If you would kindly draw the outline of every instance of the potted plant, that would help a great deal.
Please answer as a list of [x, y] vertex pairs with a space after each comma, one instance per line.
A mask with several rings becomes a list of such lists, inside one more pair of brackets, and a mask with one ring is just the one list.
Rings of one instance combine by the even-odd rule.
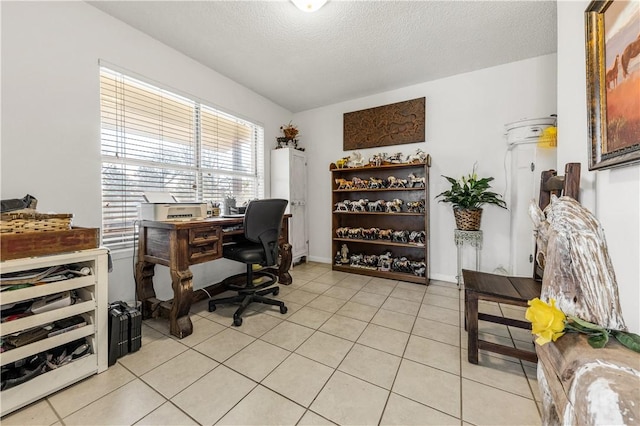
[[286, 125], [284, 125], [280, 127], [280, 129], [288, 140], [294, 140], [298, 134], [299, 132], [298, 127], [290, 122]]
[[467, 176], [463, 176], [459, 179], [455, 179], [447, 176], [442, 176], [451, 183], [451, 188], [437, 195], [436, 198], [440, 198], [439, 202], [446, 202], [451, 203], [453, 208], [457, 229], [464, 230], [479, 230], [482, 212], [482, 206], [486, 204], [492, 204], [502, 208], [507, 208], [505, 201], [501, 199], [501, 195], [489, 190], [491, 188], [490, 183], [494, 178], [492, 177], [478, 178], [474, 167], [473, 172]]

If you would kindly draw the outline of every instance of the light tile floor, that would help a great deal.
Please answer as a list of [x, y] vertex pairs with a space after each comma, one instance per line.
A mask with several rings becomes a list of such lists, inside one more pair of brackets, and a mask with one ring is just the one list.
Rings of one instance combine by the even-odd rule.
[[[331, 271], [329, 264], [307, 263], [292, 269], [293, 285], [281, 287], [279, 297], [287, 303], [289, 312], [282, 316], [277, 308], [252, 304], [241, 327], [233, 327], [231, 317], [235, 307], [222, 307], [210, 314], [205, 300], [192, 307], [193, 335], [181, 340], [169, 336], [167, 320], [146, 320], [143, 325], [143, 348], [122, 358], [107, 370], [2, 418], [2, 425], [228, 425], [450, 425], [540, 425], [539, 398], [535, 364], [481, 351], [479, 365], [468, 364], [464, 326], [464, 294], [454, 284], [434, 281], [426, 286]], [[505, 326], [481, 323], [482, 338], [524, 348], [533, 348], [529, 334]], [[481, 303], [481, 311], [502, 313], [498, 304]]]

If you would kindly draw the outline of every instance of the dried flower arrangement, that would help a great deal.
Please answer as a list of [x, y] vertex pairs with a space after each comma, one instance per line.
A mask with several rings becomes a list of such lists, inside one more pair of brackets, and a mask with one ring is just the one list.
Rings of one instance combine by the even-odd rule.
[[284, 125], [280, 127], [280, 129], [283, 133], [287, 139], [291, 140], [295, 139], [299, 132], [299, 131], [296, 125], [294, 125], [290, 122], [286, 125]]

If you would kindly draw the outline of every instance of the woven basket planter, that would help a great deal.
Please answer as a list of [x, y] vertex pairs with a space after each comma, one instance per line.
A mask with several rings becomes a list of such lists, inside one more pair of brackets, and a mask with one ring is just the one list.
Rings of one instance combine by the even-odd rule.
[[481, 219], [482, 213], [482, 209], [471, 210], [465, 209], [454, 209], [454, 215], [457, 229], [462, 230], [472, 231], [476, 231], [480, 229]]
[[50, 231], [70, 230], [73, 214], [54, 214], [38, 213], [34, 210], [28, 209], [18, 211], [3, 213], [0, 216], [0, 233], [4, 234], [17, 233], [24, 233]]

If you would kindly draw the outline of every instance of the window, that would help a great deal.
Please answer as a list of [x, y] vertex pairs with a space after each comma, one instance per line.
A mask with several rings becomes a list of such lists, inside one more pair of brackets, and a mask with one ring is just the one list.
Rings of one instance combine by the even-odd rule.
[[106, 68], [100, 67], [102, 186], [102, 244], [113, 249], [131, 247], [135, 238], [135, 222], [139, 219], [138, 205], [144, 201], [143, 194], [148, 191], [168, 191], [180, 201], [221, 201], [227, 196], [234, 196], [239, 203], [263, 196], [263, 127], [188, 98], [151, 85]]

